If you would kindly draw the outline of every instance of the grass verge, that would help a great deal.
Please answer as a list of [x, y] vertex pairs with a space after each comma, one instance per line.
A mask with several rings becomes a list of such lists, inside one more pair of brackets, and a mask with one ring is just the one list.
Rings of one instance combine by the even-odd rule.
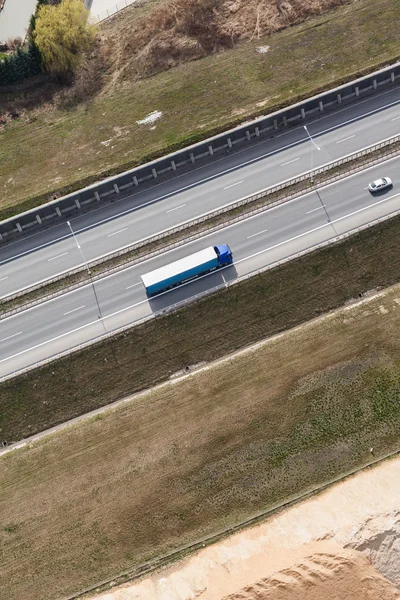
[[[97, 180], [179, 148], [244, 121], [323, 90], [397, 60], [399, 56], [397, 25], [400, 19], [400, 3], [396, 0], [360, 0], [294, 27], [255, 42], [240, 44], [236, 49], [190, 63], [142, 81], [118, 86], [111, 92], [97, 97], [71, 110], [61, 110], [48, 103], [42, 110], [36, 109], [7, 123], [0, 133], [2, 152], [0, 158], [0, 218], [4, 219], [48, 200], [48, 195], [54, 191], [70, 192]], [[154, 126], [140, 126], [136, 122], [154, 110], [160, 110], [164, 115]], [[256, 48], [262, 45], [271, 46], [267, 54], [260, 54]], [[0, 108], [12, 101], [5, 95], [0, 101]]]
[[259, 511], [370, 461], [370, 446], [377, 457], [398, 448], [400, 411], [400, 285], [377, 298], [293, 330], [193, 375], [145, 393], [128, 402], [0, 458], [1, 495], [0, 500], [0, 539], [5, 551], [0, 576], [1, 597], [5, 600], [58, 599], [135, 566], [143, 561], [233, 525]]
[[68, 356], [27, 374], [0, 384], [0, 438], [13, 441], [104, 405], [133, 392], [152, 386], [188, 365], [213, 360], [263, 338], [298, 324], [336, 307], [364, 292], [400, 281], [400, 263], [398, 247], [400, 219], [396, 218], [366, 230], [339, 244], [328, 247], [264, 273], [180, 310], [137, 327], [128, 332]]

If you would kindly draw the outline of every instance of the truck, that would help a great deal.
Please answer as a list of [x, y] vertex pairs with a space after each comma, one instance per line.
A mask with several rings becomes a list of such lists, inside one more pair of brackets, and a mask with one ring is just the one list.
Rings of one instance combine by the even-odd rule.
[[233, 258], [232, 253], [228, 245], [224, 245], [211, 246], [200, 251], [187, 256], [162, 267], [142, 275], [141, 279], [146, 291], [148, 298], [158, 294], [215, 270], [233, 263]]

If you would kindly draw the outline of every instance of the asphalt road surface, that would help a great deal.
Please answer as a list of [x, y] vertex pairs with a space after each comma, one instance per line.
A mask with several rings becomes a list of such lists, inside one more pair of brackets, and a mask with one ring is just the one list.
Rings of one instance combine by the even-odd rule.
[[[187, 244], [100, 280], [93, 285], [89, 284], [79, 289], [0, 321], [0, 378], [28, 366], [120, 327], [131, 323], [162, 309], [226, 282], [253, 272], [277, 261], [394, 212], [400, 209], [400, 158], [395, 158], [364, 171], [274, 208], [270, 209]], [[139, 275], [210, 245], [228, 242], [233, 252], [235, 265], [224, 268], [148, 300]], [[368, 182], [384, 175], [392, 177], [394, 187], [371, 196], [367, 188]]]
[[[312, 162], [314, 168], [400, 133], [400, 87], [366, 100], [308, 124], [309, 131], [320, 151], [309, 140], [303, 127], [296, 128], [269, 140], [254, 144], [238, 152], [164, 183], [74, 219], [72, 225], [86, 260], [90, 261], [180, 224], [266, 188], [310, 170]], [[13, 293], [67, 271], [83, 263], [82, 256], [73, 239], [66, 223], [64, 223], [0, 248], [0, 299]]]

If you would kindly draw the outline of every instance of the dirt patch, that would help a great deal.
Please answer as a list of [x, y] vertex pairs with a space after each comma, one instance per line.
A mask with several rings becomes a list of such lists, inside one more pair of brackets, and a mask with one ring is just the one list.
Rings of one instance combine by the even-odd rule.
[[[0, 543], [5, 549], [0, 577], [1, 597], [5, 600], [33, 600], [59, 598], [140, 564], [141, 562], [227, 528], [294, 495], [371, 461], [371, 446], [376, 456], [397, 449], [400, 420], [400, 291], [399, 286], [386, 295], [298, 329], [202, 371], [157, 388], [117, 407], [0, 457], [1, 496], [0, 501]], [[90, 393], [89, 381], [77, 381], [77, 371], [68, 387], [71, 396], [78, 387]], [[42, 387], [37, 403], [44, 402], [46, 389]], [[92, 372], [93, 384], [99, 379], [99, 373]]]

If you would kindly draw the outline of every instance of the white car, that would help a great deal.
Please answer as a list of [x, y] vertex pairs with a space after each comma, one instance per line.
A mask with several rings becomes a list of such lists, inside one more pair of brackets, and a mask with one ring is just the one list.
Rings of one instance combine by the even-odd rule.
[[380, 191], [384, 189], [392, 186], [392, 180], [388, 177], [383, 177], [369, 184], [368, 187], [369, 191], [372, 193]]

